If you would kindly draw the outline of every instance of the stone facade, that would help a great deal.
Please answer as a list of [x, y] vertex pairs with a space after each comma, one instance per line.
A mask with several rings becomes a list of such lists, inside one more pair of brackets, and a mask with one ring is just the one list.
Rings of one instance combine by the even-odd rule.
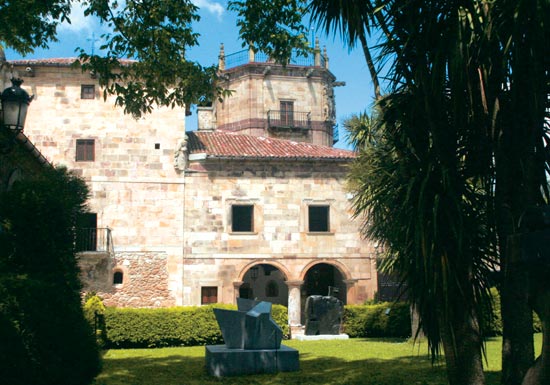
[[[216, 139], [185, 131], [185, 109], [157, 109], [150, 115], [138, 120], [124, 115], [111, 98], [104, 102], [96, 79], [69, 66], [70, 60], [13, 61], [10, 75], [24, 76], [24, 86], [35, 98], [29, 111], [25, 132], [52, 163], [65, 165], [85, 178], [91, 189], [89, 207], [95, 221], [92, 227], [105, 230], [107, 240], [79, 254], [85, 290], [98, 292], [109, 306], [160, 307], [215, 302], [234, 303], [237, 296], [257, 298], [287, 305], [291, 324], [295, 326], [302, 324], [301, 315], [306, 296], [332, 290], [347, 303], [361, 303], [373, 297], [377, 284], [374, 248], [360, 236], [360, 224], [353, 219], [345, 182], [347, 166], [354, 156], [349, 152], [336, 153], [331, 147], [334, 121], [333, 76], [317, 59], [314, 66], [291, 66], [284, 68], [271, 63], [252, 63], [225, 70], [225, 80], [234, 94], [211, 107], [199, 109], [199, 132], [228, 135], [220, 147], [232, 146], [247, 135], [256, 138], [258, 145], [272, 137], [287, 155], [248, 155], [254, 148], [237, 148], [237, 155], [228, 157], [212, 150], [212, 144], [200, 141]], [[306, 129], [274, 130], [267, 123], [267, 111], [280, 108], [280, 101], [293, 101], [294, 112], [305, 111], [310, 113], [311, 125]], [[329, 227], [322, 231], [310, 231], [310, 206], [324, 206]], [[235, 231], [234, 222], [240, 221], [232, 206], [250, 207], [253, 226], [249, 231]]]
[[[183, 197], [183, 177], [174, 167], [174, 150], [179, 140], [185, 136], [185, 109], [156, 109], [150, 116], [137, 120], [123, 113], [122, 109], [115, 107], [113, 97], [104, 102], [96, 79], [70, 67], [71, 59], [12, 62], [13, 68], [6, 76], [23, 76], [23, 87], [35, 97], [29, 109], [25, 132], [52, 163], [65, 165], [86, 180], [91, 191], [88, 209], [97, 216], [96, 228], [110, 228], [114, 252], [107, 267], [93, 272], [85, 272], [84, 276], [94, 275], [98, 283], [88, 286], [105, 297], [107, 305], [128, 306], [167, 306], [182, 305], [181, 298], [182, 217], [181, 204]], [[76, 154], [77, 140], [93, 140], [93, 161], [79, 161]], [[101, 253], [83, 253], [80, 257], [84, 266], [96, 266], [102, 259]], [[123, 287], [113, 287], [112, 274], [117, 269], [128, 271]], [[93, 88], [92, 99], [82, 97], [83, 87]], [[155, 290], [144, 290], [145, 282], [153, 282]], [[159, 276], [150, 281], [148, 272]], [[146, 270], [134, 272], [133, 267]], [[156, 267], [147, 269], [148, 264]]]
[[[231, 303], [238, 294], [237, 288], [242, 284], [248, 271], [254, 266], [260, 264], [269, 264], [281, 271], [286, 286], [283, 291], [290, 292], [294, 285], [304, 281], [309, 269], [319, 263], [335, 266], [342, 275], [344, 285], [341, 289], [342, 296], [349, 303], [361, 303], [373, 297], [376, 285], [374, 251], [369, 243], [362, 240], [359, 231], [359, 223], [353, 220], [348, 197], [345, 188], [346, 162], [322, 161], [302, 162], [298, 165], [280, 161], [206, 161], [190, 161], [190, 171], [186, 174], [184, 249], [185, 303], [198, 303], [201, 286], [217, 286], [221, 302]], [[254, 229], [249, 233], [231, 232], [231, 208], [233, 204], [251, 204], [254, 211]], [[327, 204], [330, 208], [330, 231], [321, 233], [307, 231], [307, 209], [310, 204]], [[294, 293], [297, 308], [303, 307], [305, 300], [305, 290]], [[254, 296], [260, 299], [269, 299], [260, 294]]]

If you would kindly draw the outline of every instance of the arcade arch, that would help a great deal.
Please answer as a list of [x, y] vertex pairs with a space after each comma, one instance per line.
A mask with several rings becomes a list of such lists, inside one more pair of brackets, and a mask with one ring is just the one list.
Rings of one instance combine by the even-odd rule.
[[266, 301], [277, 304], [288, 306], [288, 288], [286, 284], [287, 276], [284, 271], [274, 264], [268, 263], [259, 263], [248, 267], [244, 272], [241, 279], [242, 283], [238, 289], [238, 296], [242, 298], [254, 299]]

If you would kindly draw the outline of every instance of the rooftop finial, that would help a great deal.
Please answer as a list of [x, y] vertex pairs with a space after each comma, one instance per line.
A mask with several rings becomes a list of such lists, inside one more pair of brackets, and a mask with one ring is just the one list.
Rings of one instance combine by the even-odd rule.
[[220, 51], [218, 59], [219, 59], [218, 64], [219, 70], [225, 70], [225, 56], [224, 45], [222, 42], [220, 46]]

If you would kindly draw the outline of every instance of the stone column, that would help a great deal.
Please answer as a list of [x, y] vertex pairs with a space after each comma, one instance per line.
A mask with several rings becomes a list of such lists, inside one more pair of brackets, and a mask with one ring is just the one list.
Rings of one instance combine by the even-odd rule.
[[355, 284], [356, 284], [358, 280], [356, 279], [346, 279], [348, 280], [343, 280], [346, 286], [346, 304], [355, 304], [356, 299], [355, 290]]
[[290, 326], [297, 326], [301, 325], [301, 285], [305, 282], [302, 280], [295, 281], [287, 281], [288, 291], [289, 295], [288, 300], [288, 319]]
[[235, 281], [234, 283], [233, 281], [234, 293], [234, 297], [233, 295], [234, 300], [233, 304], [237, 304], [237, 299], [239, 296], [239, 290], [240, 286], [245, 282], [242, 281]]
[[220, 47], [220, 51], [218, 59], [218, 69], [221, 71], [225, 70], [225, 54], [223, 42]]
[[248, 58], [249, 63], [251, 63], [255, 62], [255, 53], [253, 48], [251, 44], [249, 47], [248, 53], [249, 59]]

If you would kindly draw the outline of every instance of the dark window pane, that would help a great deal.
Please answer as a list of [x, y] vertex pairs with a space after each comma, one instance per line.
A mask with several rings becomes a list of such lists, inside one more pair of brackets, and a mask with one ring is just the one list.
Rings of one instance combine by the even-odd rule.
[[81, 85], [81, 99], [95, 99], [95, 86], [93, 85]]
[[201, 304], [211, 304], [216, 303], [218, 302], [217, 297], [217, 292], [218, 288], [216, 287], [201, 287]]
[[329, 220], [329, 206], [308, 206], [308, 228], [310, 232], [326, 232], [330, 231]]
[[232, 205], [232, 220], [231, 224], [233, 232], [253, 232], [253, 205]]
[[113, 284], [122, 284], [123, 282], [123, 272], [119, 271], [116, 271], [113, 275]]
[[95, 161], [95, 143], [94, 139], [76, 139], [76, 161]]
[[281, 101], [280, 103], [281, 119], [281, 124], [285, 126], [292, 126], [293, 124], [294, 119], [293, 115], [294, 109], [294, 102], [290, 101]]

